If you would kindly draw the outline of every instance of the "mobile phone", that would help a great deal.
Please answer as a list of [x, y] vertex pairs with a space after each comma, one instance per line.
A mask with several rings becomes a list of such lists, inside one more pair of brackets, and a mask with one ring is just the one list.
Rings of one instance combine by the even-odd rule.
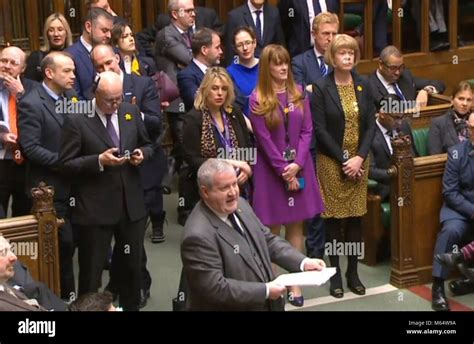
[[301, 190], [305, 188], [305, 179], [302, 177], [298, 178], [297, 178], [299, 185], [299, 189]]
[[134, 156], [136, 156], [140, 155], [140, 152], [139, 151], [135, 151], [131, 154]]
[[121, 152], [113, 152], [113, 155], [118, 158], [122, 158], [123, 156], [123, 155], [119, 153]]

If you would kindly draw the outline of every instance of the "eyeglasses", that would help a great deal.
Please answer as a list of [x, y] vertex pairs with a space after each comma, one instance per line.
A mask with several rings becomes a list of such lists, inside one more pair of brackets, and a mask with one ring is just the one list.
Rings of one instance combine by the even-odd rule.
[[197, 13], [196, 12], [195, 8], [183, 9], [185, 8], [182, 8], [178, 9], [178, 11], [180, 16], [181, 16], [185, 13], [189, 15], [193, 13]]
[[402, 72], [404, 70], [405, 66], [406, 65], [402, 64], [398, 66], [389, 65], [385, 62], [383, 62], [383, 64], [390, 72], [394, 72], [398, 71]]
[[254, 40], [249, 40], [242, 42], [235, 45], [236, 48], [240, 50], [244, 48], [245, 47], [250, 46], [256, 41]]

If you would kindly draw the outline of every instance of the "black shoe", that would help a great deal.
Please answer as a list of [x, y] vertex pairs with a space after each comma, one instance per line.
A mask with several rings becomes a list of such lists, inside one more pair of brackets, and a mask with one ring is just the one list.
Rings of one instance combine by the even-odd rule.
[[470, 279], [459, 279], [449, 283], [449, 288], [452, 293], [456, 295], [465, 295], [474, 292], [474, 282], [469, 280]]
[[178, 224], [179, 224], [184, 227], [187, 219], [189, 217], [190, 213], [190, 210], [178, 209]]
[[333, 276], [331, 277], [330, 282], [330, 295], [331, 295], [336, 298], [343, 298], [344, 294], [344, 291], [342, 285], [342, 279], [339, 268], [337, 268], [337, 273]]
[[435, 311], [450, 311], [449, 304], [446, 297], [444, 287], [444, 281], [441, 285], [437, 285], [434, 283], [432, 287], [432, 309]]
[[348, 288], [355, 294], [358, 295], [365, 295], [366, 291], [365, 287], [360, 280], [357, 274], [351, 273], [346, 273], [346, 280]]
[[154, 220], [152, 220], [152, 227], [151, 242], [154, 243], [160, 243], [165, 241], [165, 237], [163, 229], [164, 225], [165, 218], [166, 212], [163, 211], [159, 217]]
[[445, 253], [443, 254], [436, 254], [435, 256], [435, 260], [439, 263], [449, 268], [454, 268], [455, 266], [463, 261], [463, 257], [462, 253]]
[[149, 289], [145, 290], [144, 289], [140, 289], [140, 302], [138, 307], [140, 308], [140, 309], [145, 307], [147, 303], [147, 301], [150, 296], [150, 291]]
[[111, 287], [110, 281], [104, 289], [104, 291], [109, 292], [111, 295], [112, 293], [113, 301], [113, 302], [117, 301], [118, 297], [118, 293], [112, 285]]

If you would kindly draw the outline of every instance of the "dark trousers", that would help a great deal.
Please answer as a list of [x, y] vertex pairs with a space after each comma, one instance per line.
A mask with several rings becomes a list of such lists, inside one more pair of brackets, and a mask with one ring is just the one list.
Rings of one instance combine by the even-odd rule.
[[79, 234], [79, 296], [89, 292], [96, 292], [100, 288], [103, 269], [104, 265], [111, 242], [112, 237], [114, 235], [115, 243], [111, 269], [117, 282], [118, 292], [120, 300], [120, 305], [126, 310], [138, 310], [138, 306], [140, 301], [141, 273], [140, 264], [142, 260], [144, 235], [146, 222], [145, 218], [135, 222], [129, 221], [125, 213], [118, 224], [107, 226], [78, 226]]
[[61, 295], [62, 299], [72, 300], [75, 296], [75, 282], [73, 264], [73, 258], [75, 249], [75, 245], [73, 237], [73, 232], [69, 214], [69, 200], [56, 200], [54, 203], [54, 208], [56, 209], [57, 217], [64, 219], [65, 223], [59, 230], [58, 236], [59, 246]]
[[180, 113], [167, 113], [168, 122], [170, 127], [170, 131], [173, 142], [173, 149], [171, 155], [175, 158], [176, 162], [176, 169], [178, 170], [182, 163], [184, 154], [182, 146], [183, 138], [184, 114]]
[[[451, 252], [456, 248], [459, 250], [468, 239], [468, 235], [472, 228], [473, 222], [471, 221], [456, 219], [443, 221], [441, 230], [438, 234], [435, 246], [434, 255]], [[433, 277], [445, 279], [449, 276], [450, 269], [442, 265], [434, 259], [432, 273]]]
[[6, 159], [8, 160], [0, 160], [0, 204], [2, 209], [0, 211], [0, 218], [5, 218], [7, 213], [9, 200], [12, 196], [12, 217], [27, 215], [31, 213], [31, 208], [32, 204], [25, 190], [25, 164], [19, 165], [12, 160]]

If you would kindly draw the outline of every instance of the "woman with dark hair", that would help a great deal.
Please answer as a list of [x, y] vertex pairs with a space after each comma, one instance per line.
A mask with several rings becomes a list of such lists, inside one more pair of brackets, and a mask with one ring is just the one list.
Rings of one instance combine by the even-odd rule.
[[452, 94], [452, 108], [442, 115], [433, 119], [430, 126], [428, 138], [428, 149], [430, 155], [445, 153], [447, 152], [449, 148], [469, 138], [469, 134], [467, 128], [467, 115], [471, 113], [473, 102], [473, 91], [470, 85], [467, 81], [461, 81], [455, 88]]
[[[310, 153], [313, 129], [309, 100], [304, 94], [301, 86], [295, 84], [290, 66], [290, 57], [288, 52], [283, 46], [271, 44], [264, 48], [260, 57], [259, 76], [257, 86], [250, 98], [250, 118], [257, 143], [257, 161], [254, 168], [254, 189], [252, 206], [262, 223], [269, 227], [274, 235], [279, 235], [282, 225], [286, 227], [285, 237], [293, 247], [303, 251], [303, 221], [312, 218], [323, 211], [323, 205]], [[290, 303], [299, 307], [303, 306], [304, 300], [299, 287], [290, 287], [289, 298]]]
[[226, 70], [221, 67], [211, 67], [207, 71], [196, 95], [193, 109], [185, 115], [183, 141], [184, 159], [189, 167], [187, 174], [186, 186], [180, 184], [180, 193], [184, 196], [185, 210], [191, 210], [199, 199], [196, 178], [199, 167], [209, 158], [227, 159], [235, 168], [238, 175], [238, 182], [242, 190], [253, 173], [250, 167], [251, 160], [246, 158], [251, 157], [252, 146], [244, 117], [239, 108], [232, 106], [235, 98], [233, 84]]
[[51, 51], [61, 51], [72, 45], [72, 33], [69, 25], [65, 17], [60, 13], [54, 13], [47, 17], [43, 30], [43, 36], [44, 44], [42, 49], [31, 52], [26, 62], [27, 67], [26, 67], [24, 75], [26, 78], [40, 82], [43, 80], [43, 77], [40, 65], [43, 58]]
[[356, 249], [344, 249], [341, 255], [346, 255], [348, 260], [346, 275], [347, 287], [356, 294], [361, 295], [365, 294], [365, 287], [358, 277], [358, 259], [362, 252], [362, 237], [361, 218], [367, 211], [367, 190], [369, 161], [368, 155], [375, 133], [375, 107], [368, 80], [356, 74], [353, 70], [360, 58], [359, 44], [353, 38], [342, 33], [334, 38], [325, 53], [325, 62], [334, 69], [323, 79], [319, 79], [313, 87], [314, 95], [312, 107], [315, 125], [317, 148], [316, 165], [324, 203], [326, 208], [322, 216], [325, 220], [326, 230], [326, 247], [331, 266], [337, 268], [337, 273], [330, 279], [330, 294], [337, 298], [342, 298], [344, 294], [339, 263], [340, 247]]
[[156, 66], [153, 60], [148, 57], [139, 55], [136, 46], [134, 35], [129, 25], [124, 22], [119, 22], [114, 25], [111, 34], [111, 43], [121, 57], [120, 66], [124, 73], [129, 74], [135, 73], [133, 74], [144, 76], [153, 76], [156, 71]]
[[238, 28], [235, 32], [233, 38], [233, 46], [237, 55], [227, 70], [233, 81], [236, 89], [236, 102], [242, 109], [243, 113], [247, 116], [249, 115], [249, 96], [257, 85], [258, 71], [258, 66], [259, 60], [255, 57], [256, 41], [257, 43], [255, 34], [251, 28], [243, 26]]

